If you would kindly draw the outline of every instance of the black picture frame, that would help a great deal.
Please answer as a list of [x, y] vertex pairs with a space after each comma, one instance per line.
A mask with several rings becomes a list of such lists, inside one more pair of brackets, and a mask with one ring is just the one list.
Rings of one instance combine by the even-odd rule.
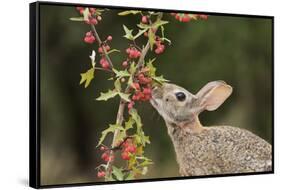
[[68, 6], [77, 6], [86, 7], [91, 6], [105, 8], [127, 10], [150, 10], [166, 12], [172, 12], [176, 10], [165, 9], [153, 9], [138, 7], [125, 7], [106, 5], [101, 5], [73, 3], [45, 2], [39, 2], [29, 3], [30, 11], [29, 27], [30, 51], [30, 63], [29, 68], [30, 74], [29, 87], [30, 85], [29, 94], [30, 92], [29, 101], [29, 124], [30, 122], [29, 134], [29, 185], [34, 188], [45, 188], [78, 186], [93, 185], [116, 184], [127, 183], [144, 182], [168, 180], [180, 180], [200, 178], [226, 177], [251, 175], [268, 174], [273, 174], [275, 170], [274, 163], [275, 163], [274, 158], [274, 17], [272, 16], [255, 15], [237, 14], [206, 12], [202, 12], [182, 10], [177, 10], [175, 12], [204, 13], [210, 15], [215, 15], [239, 17], [256, 18], [263, 18], [270, 19], [272, 23], [272, 61], [272, 110], [272, 119], [273, 123], [272, 130], [272, 171], [264, 172], [243, 173], [235, 174], [209, 175], [207, 176], [179, 177], [162, 178], [152, 179], [147, 179], [124, 181], [97, 182], [85, 183], [79, 183], [52, 185], [41, 185], [40, 180], [40, 96], [41, 98], [40, 89], [40, 7], [45, 5]]

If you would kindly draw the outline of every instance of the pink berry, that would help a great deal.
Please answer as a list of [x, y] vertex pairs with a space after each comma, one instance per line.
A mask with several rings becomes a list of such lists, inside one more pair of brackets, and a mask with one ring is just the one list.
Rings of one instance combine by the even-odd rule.
[[109, 41], [113, 40], [112, 39], [112, 36], [108, 36], [107, 39]]
[[105, 172], [104, 171], [100, 171], [97, 173], [97, 177], [100, 178], [104, 177], [105, 176]]
[[190, 17], [188, 15], [184, 15], [186, 16], [182, 17], [182, 22], [189, 22], [190, 21]]
[[134, 102], [132, 101], [128, 104], [128, 108], [129, 110], [133, 108], [134, 104]]
[[148, 22], [147, 17], [148, 16], [142, 16], [142, 20], [141, 18], [142, 23], [146, 24]]
[[123, 67], [127, 67], [128, 66], [128, 62], [126, 61], [125, 60], [122, 64]]
[[125, 160], [129, 160], [130, 158], [129, 153], [127, 152], [123, 152], [121, 155], [122, 159]]

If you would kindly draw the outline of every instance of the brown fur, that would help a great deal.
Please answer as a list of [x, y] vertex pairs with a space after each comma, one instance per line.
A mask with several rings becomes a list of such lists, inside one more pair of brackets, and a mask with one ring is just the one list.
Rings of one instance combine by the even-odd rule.
[[[227, 126], [221, 126], [203, 127], [198, 118], [198, 114], [204, 110], [213, 110], [220, 106], [228, 97], [232, 93], [232, 88], [222, 81], [215, 81], [208, 84], [204, 87], [195, 95], [180, 87], [172, 84], [164, 84], [163, 86], [153, 90], [151, 103], [165, 120], [169, 135], [173, 142], [181, 175], [186, 176], [210, 175], [217, 174], [240, 173], [269, 171], [272, 171], [272, 149], [270, 144], [261, 138], [246, 130], [235, 127]], [[186, 100], [181, 102], [174, 95], [178, 92], [184, 92], [186, 95]]]

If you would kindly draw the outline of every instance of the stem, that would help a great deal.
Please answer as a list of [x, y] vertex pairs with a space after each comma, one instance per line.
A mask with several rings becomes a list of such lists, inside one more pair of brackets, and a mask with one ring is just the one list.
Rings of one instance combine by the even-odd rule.
[[95, 25], [91, 24], [91, 28], [94, 33], [95, 36], [99, 44], [99, 45], [103, 50], [105, 56], [110, 65], [111, 68], [113, 68], [113, 64], [109, 56], [108, 55], [107, 51], [103, 45], [103, 43], [100, 38], [96, 30]]
[[[123, 121], [123, 116], [126, 103], [123, 99], [121, 99], [119, 105], [116, 121], [116, 124], [121, 125], [122, 125]], [[142, 49], [140, 58], [139, 59], [137, 65], [137, 70], [139, 70], [143, 65], [145, 57], [150, 47], [150, 45], [149, 40], [148, 40], [145, 47]], [[111, 175], [112, 169], [113, 160], [109, 160], [107, 163], [106, 170], [106, 175], [105, 180], [109, 179]], [[119, 131], [118, 129], [114, 131], [113, 142], [112, 140], [111, 148], [112, 148], [116, 147], [116, 143], [117, 145], [116, 139], [119, 133]], [[162, 12], [158, 15], [157, 20], [162, 18], [163, 14]], [[128, 93], [130, 87], [128, 85], [124, 93]], [[111, 158], [114, 154], [114, 152], [112, 149], [110, 152], [110, 156]], [[158, 28], [156, 28], [155, 30], [155, 34], [156, 32]]]

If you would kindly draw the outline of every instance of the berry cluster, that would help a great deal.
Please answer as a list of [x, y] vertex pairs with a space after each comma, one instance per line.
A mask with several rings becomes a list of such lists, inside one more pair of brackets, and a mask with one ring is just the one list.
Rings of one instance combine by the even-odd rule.
[[128, 104], [128, 109], [130, 110], [134, 105], [136, 101], [146, 101], [150, 100], [151, 96], [151, 85], [152, 79], [148, 76], [147, 75], [148, 69], [146, 68], [144, 68], [136, 75], [135, 80], [136, 81], [131, 84], [131, 89], [135, 90], [134, 91], [134, 95], [133, 93], [132, 99]]
[[[89, 13], [88, 18], [85, 22], [88, 24], [90, 24], [97, 25], [99, 21], [103, 20], [102, 19], [102, 17], [101, 16], [97, 14], [96, 8], [89, 8]], [[85, 8], [83, 7], [76, 7], [76, 8], [82, 16], [84, 13]]]
[[128, 57], [132, 59], [140, 57], [141, 53], [141, 52], [134, 47], [130, 47], [126, 49], [126, 53], [128, 54]]
[[192, 20], [193, 19], [195, 20], [199, 18], [200, 19], [206, 20], [208, 19], [208, 15], [200, 14], [194, 14], [178, 13], [171, 13], [171, 15], [175, 17], [175, 19], [181, 22], [188, 22]]
[[162, 44], [162, 40], [158, 37], [156, 37], [156, 43], [155, 43], [157, 48], [153, 51], [157, 54], [160, 54], [164, 52], [165, 48], [165, 46], [166, 45]]
[[93, 35], [92, 31], [90, 31], [86, 33], [84, 38], [84, 42], [87, 43], [91, 44], [95, 42], [96, 39], [95, 38]]
[[105, 52], [104, 51], [108, 52], [110, 50], [110, 46], [107, 43], [107, 42], [112, 40], [112, 36], [109, 35], [106, 40], [102, 43], [98, 49], [98, 51], [101, 55], [100, 63], [101, 67], [105, 69], [109, 69], [110, 67], [110, 65], [108, 61], [105, 56]]
[[123, 141], [122, 147], [121, 158], [124, 160], [130, 160], [131, 155], [135, 154], [137, 149], [135, 145], [132, 143], [131, 139], [127, 139], [124, 143]]

